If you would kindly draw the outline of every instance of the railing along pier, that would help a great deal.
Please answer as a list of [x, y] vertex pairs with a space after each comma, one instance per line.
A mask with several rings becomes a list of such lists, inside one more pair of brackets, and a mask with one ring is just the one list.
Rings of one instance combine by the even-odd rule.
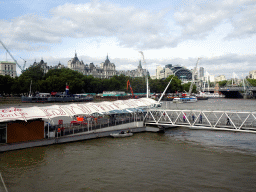
[[188, 110], [179, 110], [157, 109], [152, 109], [148, 111], [145, 116], [144, 121], [145, 125], [152, 125], [159, 126], [159, 125], [167, 127], [187, 127], [197, 129], [208, 129], [221, 130], [236, 131], [251, 132], [256, 133], [256, 112], [244, 112], [222, 111], [210, 111]]

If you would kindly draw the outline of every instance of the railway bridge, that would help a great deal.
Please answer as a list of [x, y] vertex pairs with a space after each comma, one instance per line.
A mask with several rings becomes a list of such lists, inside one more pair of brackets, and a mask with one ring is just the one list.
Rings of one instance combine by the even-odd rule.
[[227, 87], [219, 88], [219, 90], [218, 91], [225, 95], [226, 98], [241, 98], [245, 97], [243, 98], [254, 97], [255, 99], [256, 95], [256, 87], [250, 87], [246, 89], [243, 87], [234, 87], [230, 86], [232, 87]]
[[217, 130], [236, 131], [256, 133], [256, 112], [244, 112], [222, 111], [211, 111], [189, 110], [179, 110], [157, 109], [152, 109], [147, 111], [146, 115], [144, 117], [144, 125], [149, 126], [156, 126], [162, 129], [174, 127], [187, 127], [195, 129], [208, 129]]

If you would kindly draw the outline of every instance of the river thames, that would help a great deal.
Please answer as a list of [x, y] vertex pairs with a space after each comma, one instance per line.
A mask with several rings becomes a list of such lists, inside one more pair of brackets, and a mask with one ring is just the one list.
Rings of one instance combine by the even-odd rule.
[[[125, 138], [103, 138], [78, 142], [6, 152], [0, 154], [1, 162], [0, 160], [1, 173], [9, 191], [71, 191], [168, 191], [255, 191], [256, 187], [256, 134], [249, 133], [205, 130], [196, 130], [185, 128], [174, 128], [166, 130], [166, 133], [136, 133], [133, 137]], [[224, 99], [210, 99], [206, 101], [198, 101], [197, 103], [183, 104], [163, 103], [163, 107], [175, 109], [226, 110], [239, 111], [256, 111], [256, 100]]]

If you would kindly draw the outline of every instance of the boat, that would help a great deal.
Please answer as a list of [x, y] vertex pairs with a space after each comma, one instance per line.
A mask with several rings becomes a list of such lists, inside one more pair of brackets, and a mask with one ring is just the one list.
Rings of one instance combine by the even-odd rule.
[[196, 96], [197, 98], [197, 100], [208, 100], [208, 97], [204, 96]]
[[48, 98], [50, 97], [50, 93], [39, 93], [35, 95], [23, 96], [21, 98], [21, 102], [26, 103], [43, 103], [48, 102]]
[[176, 103], [188, 103], [197, 102], [197, 97], [191, 96], [187, 96], [185, 97], [177, 97], [173, 99], [173, 102]]
[[182, 97], [175, 97], [173, 100], [174, 103], [188, 103], [197, 102], [197, 97], [193, 96], [188, 96], [188, 95], [184, 93], [183, 92]]
[[200, 91], [199, 94], [195, 95], [198, 97], [208, 97], [209, 99], [214, 98], [224, 98], [224, 95], [222, 95], [218, 93], [203, 92]]
[[129, 132], [126, 132], [122, 131], [119, 133], [112, 133], [109, 135], [115, 138], [120, 138], [133, 136], [133, 133]]
[[156, 132], [161, 133], [165, 133], [165, 127], [161, 125], [158, 126], [159, 130]]
[[84, 102], [93, 101], [93, 96], [92, 96], [85, 94], [80, 94], [70, 95], [68, 91], [70, 87], [66, 86], [66, 92], [60, 92], [42, 93], [38, 93], [34, 95], [24, 96], [22, 96], [21, 101], [24, 103], [42, 103], [59, 102]]

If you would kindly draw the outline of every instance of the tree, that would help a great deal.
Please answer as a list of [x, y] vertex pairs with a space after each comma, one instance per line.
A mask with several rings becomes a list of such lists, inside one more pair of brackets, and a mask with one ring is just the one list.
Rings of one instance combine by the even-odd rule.
[[83, 90], [87, 93], [95, 93], [93, 91], [94, 89], [92, 83], [93, 82], [95, 78], [92, 76], [83, 76], [82, 80], [84, 83]]
[[251, 85], [256, 87], [256, 79], [247, 79], [247, 80]]
[[39, 90], [45, 92], [50, 92], [54, 91], [59, 92], [64, 92], [65, 90], [66, 84], [69, 85], [70, 94], [71, 93], [81, 93], [82, 89], [83, 90], [85, 83], [83, 80], [84, 76], [80, 73], [76, 71], [74, 71], [70, 69], [62, 68], [64, 69], [55, 69], [49, 70], [47, 74], [45, 75], [44, 80], [43, 80], [38, 83], [40, 86]]
[[23, 93], [28, 93], [30, 89], [31, 82], [32, 80], [32, 85], [31, 89], [33, 93], [34, 92], [39, 91], [40, 87], [38, 85], [38, 81], [42, 80], [44, 76], [44, 75], [43, 71], [39, 65], [35, 66], [32, 66], [25, 70], [18, 78], [18, 85], [19, 85], [21, 89], [19, 90]]
[[19, 78], [32, 80], [33, 82], [37, 82], [38, 80], [42, 80], [44, 76], [44, 72], [43, 71], [39, 65], [35, 66], [32, 66], [25, 70], [19, 77]]
[[[183, 92], [184, 91], [189, 92], [190, 87], [191, 83], [191, 82], [187, 83], [186, 83], [182, 85]], [[196, 88], [197, 88], [195, 84], [194, 84], [192, 89], [192, 93], [196, 93]]]
[[167, 91], [169, 93], [175, 93], [177, 91], [182, 91], [182, 89], [181, 80], [177, 78], [179, 77], [171, 75], [165, 80], [166, 82], [166, 87], [167, 85], [171, 79], [172, 79], [171, 83]]
[[11, 88], [14, 83], [14, 79], [8, 75], [5, 76], [1, 75], [0, 76], [0, 94], [9, 94], [13, 93]]
[[217, 82], [219, 83], [219, 87], [223, 87], [227, 84], [227, 80], [225, 80]]

